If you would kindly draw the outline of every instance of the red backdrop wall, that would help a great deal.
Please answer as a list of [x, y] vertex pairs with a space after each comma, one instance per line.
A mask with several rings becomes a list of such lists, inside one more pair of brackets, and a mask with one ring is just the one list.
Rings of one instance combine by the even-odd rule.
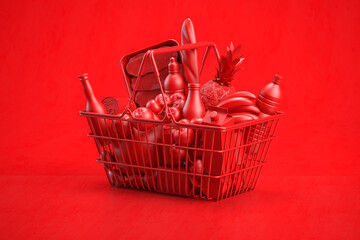
[[190, 17], [193, 21], [198, 41], [214, 41], [218, 46], [219, 51], [223, 53], [230, 41], [243, 46], [243, 53], [246, 58], [245, 69], [239, 73], [235, 85], [238, 90], [248, 90], [256, 93], [271, 80], [275, 73], [284, 77], [282, 86], [284, 95], [283, 110], [286, 114], [277, 131], [278, 140], [274, 141], [268, 157], [269, 162], [264, 171], [264, 175], [359, 175], [359, 169], [359, 125], [360, 31], [358, 25], [360, 21], [360, 1], [354, 1], [205, 1], [152, 1], [149, 5], [142, 1], [2, 1], [0, 9], [0, 74], [1, 78], [0, 99], [1, 164], [0, 175], [95, 175], [104, 173], [100, 165], [95, 163], [97, 152], [93, 141], [85, 135], [89, 132], [86, 120], [78, 115], [85, 107], [85, 100], [77, 75], [87, 72], [97, 96], [101, 99], [107, 96], [123, 96], [126, 92], [119, 65], [120, 58], [125, 54], [170, 38], [180, 41], [180, 30], [184, 19]]

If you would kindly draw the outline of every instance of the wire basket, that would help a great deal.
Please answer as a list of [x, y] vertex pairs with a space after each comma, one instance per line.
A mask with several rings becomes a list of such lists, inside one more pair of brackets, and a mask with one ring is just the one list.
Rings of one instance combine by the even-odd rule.
[[[188, 124], [176, 122], [168, 112], [168, 108], [165, 103], [165, 114], [163, 120], [149, 120], [134, 118], [130, 110], [130, 103], [135, 96], [135, 91], [129, 91], [130, 97], [129, 104], [121, 115], [98, 114], [87, 112], [80, 112], [80, 116], [85, 116], [92, 132], [88, 135], [94, 139], [100, 156], [99, 162], [103, 164], [108, 181], [112, 186], [133, 188], [163, 193], [210, 200], [220, 200], [254, 189], [262, 169], [279, 120], [283, 113], [239, 124], [223, 127], [200, 124]], [[201, 69], [202, 69], [210, 48], [214, 48], [215, 56], [220, 59], [215, 44], [211, 43], [197, 43], [192, 44], [149, 50], [145, 54], [139, 70], [139, 76], [147, 59], [151, 59], [160, 87], [161, 93], [164, 94], [155, 60], [154, 55], [174, 51], [178, 51], [206, 47]], [[100, 123], [106, 128], [97, 133], [93, 128]], [[173, 137], [173, 131], [179, 131], [178, 138]], [[139, 83], [141, 77], [137, 78], [135, 86]]]

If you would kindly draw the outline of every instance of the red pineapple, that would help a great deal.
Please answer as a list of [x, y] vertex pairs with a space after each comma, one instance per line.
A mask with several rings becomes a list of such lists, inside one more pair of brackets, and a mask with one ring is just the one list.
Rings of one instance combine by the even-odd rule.
[[234, 48], [232, 41], [229, 47], [227, 47], [227, 51], [225, 55], [220, 58], [219, 66], [217, 70], [216, 79], [215, 80], [211, 80], [204, 84], [201, 88], [201, 97], [204, 104], [207, 109], [209, 105], [210, 106], [216, 106], [221, 99], [230, 94], [236, 92], [235, 88], [231, 84], [231, 82], [234, 78], [235, 73], [241, 69], [240, 66], [244, 59], [240, 54], [241, 45]]

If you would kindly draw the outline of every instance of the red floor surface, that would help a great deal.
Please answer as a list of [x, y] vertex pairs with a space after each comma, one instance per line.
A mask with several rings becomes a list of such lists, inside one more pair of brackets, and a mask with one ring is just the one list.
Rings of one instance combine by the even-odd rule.
[[335, 239], [360, 239], [360, 204], [360, 186], [356, 177], [278, 177], [266, 176], [262, 177], [255, 191], [217, 202], [210, 202], [126, 189], [110, 188], [105, 177], [50, 177], [46, 176], [38, 177], [29, 176], [25, 177], [10, 176], [0, 178], [0, 190], [3, 197], [0, 201], [0, 223], [1, 239], [269, 239]]

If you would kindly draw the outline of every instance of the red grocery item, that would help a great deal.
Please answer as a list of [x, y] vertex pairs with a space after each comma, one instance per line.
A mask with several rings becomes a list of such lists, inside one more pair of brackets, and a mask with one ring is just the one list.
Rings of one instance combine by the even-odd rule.
[[[130, 58], [129, 62], [127, 63], [126, 68], [127, 73], [133, 76], [138, 76], [139, 69], [145, 53], [140, 53]], [[168, 59], [173, 58], [171, 57], [177, 58], [178, 56], [179, 55], [175, 52], [170, 52], [172, 53], [167, 53], [162, 56], [157, 56], [155, 60], [157, 61], [159, 69], [163, 69], [167, 67], [168, 63]], [[144, 67], [143, 73], [141, 74], [145, 75], [145, 74], [153, 72], [153, 68], [150, 61]]]
[[170, 57], [170, 64], [169, 62], [168, 69], [169, 73], [164, 82], [164, 87], [165, 93], [170, 94], [170, 95], [176, 93], [184, 93], [184, 86], [185, 88], [184, 80], [182, 76], [179, 72], [179, 65], [176, 61], [176, 59], [172, 57], [171, 59]]
[[200, 90], [200, 84], [195, 83], [192, 83], [188, 84], [188, 90], [189, 90], [187, 98], [184, 106], [182, 110], [182, 114], [183, 118], [185, 118], [189, 120], [195, 119], [202, 118], [205, 112], [205, 108], [203, 103], [201, 99]]
[[261, 89], [256, 101], [256, 104], [260, 110], [264, 113], [271, 115], [272, 115], [276, 114], [279, 109], [281, 100], [281, 92], [280, 85], [281, 77], [277, 75], [275, 75], [273, 81], [265, 86], [263, 89]]
[[[121, 58], [120, 63], [121, 68], [129, 96], [132, 96], [134, 90], [137, 89], [135, 98], [133, 99], [135, 103], [139, 106], [145, 106], [148, 101], [153, 98], [161, 92], [157, 77], [150, 58], [148, 52], [149, 51], [157, 49], [165, 49], [172, 46], [178, 46], [179, 44], [174, 40], [170, 39], [126, 55]], [[167, 75], [167, 67], [171, 56], [178, 60], [179, 54], [176, 50], [172, 52], [168, 52], [154, 56], [154, 60], [160, 64], [157, 70], [159, 74], [160, 80], [162, 83]], [[139, 75], [140, 67], [144, 59], [143, 68], [142, 66], [140, 77], [138, 75]], [[140, 78], [144, 81], [140, 81]]]
[[[79, 76], [80, 80], [82, 84], [85, 96], [87, 101], [86, 108], [86, 112], [88, 112], [100, 114], [107, 114], [107, 112], [105, 106], [97, 100], [96, 96], [95, 96], [89, 81], [88, 80], [88, 74], [86, 73], [84, 74]], [[105, 120], [104, 119], [90, 118], [91, 122], [90, 127], [94, 134], [102, 136], [106, 136], [108, 135], [107, 124]], [[102, 144], [105, 144], [105, 142], [101, 140]]]
[[[137, 91], [144, 91], [159, 90], [159, 88], [156, 76], [155, 75], [153, 72], [147, 74], [142, 76], [141, 79], [142, 79], [139, 83], [138, 88], [137, 86]], [[168, 70], [169, 69], [165, 68], [159, 71], [160, 77], [161, 82], [164, 83], [164, 81], [168, 74]], [[131, 77], [130, 79], [131, 85], [131, 89], [134, 91], [137, 78], [138, 77]]]
[[[182, 61], [185, 81], [187, 84], [192, 83], [199, 83], [198, 63], [197, 54], [197, 49], [189, 49], [182, 51], [182, 52], [181, 58], [182, 56]], [[184, 22], [182, 27], [181, 34], [181, 44], [183, 45], [196, 43], [194, 28], [193, 24], [190, 18], [187, 18]]]

